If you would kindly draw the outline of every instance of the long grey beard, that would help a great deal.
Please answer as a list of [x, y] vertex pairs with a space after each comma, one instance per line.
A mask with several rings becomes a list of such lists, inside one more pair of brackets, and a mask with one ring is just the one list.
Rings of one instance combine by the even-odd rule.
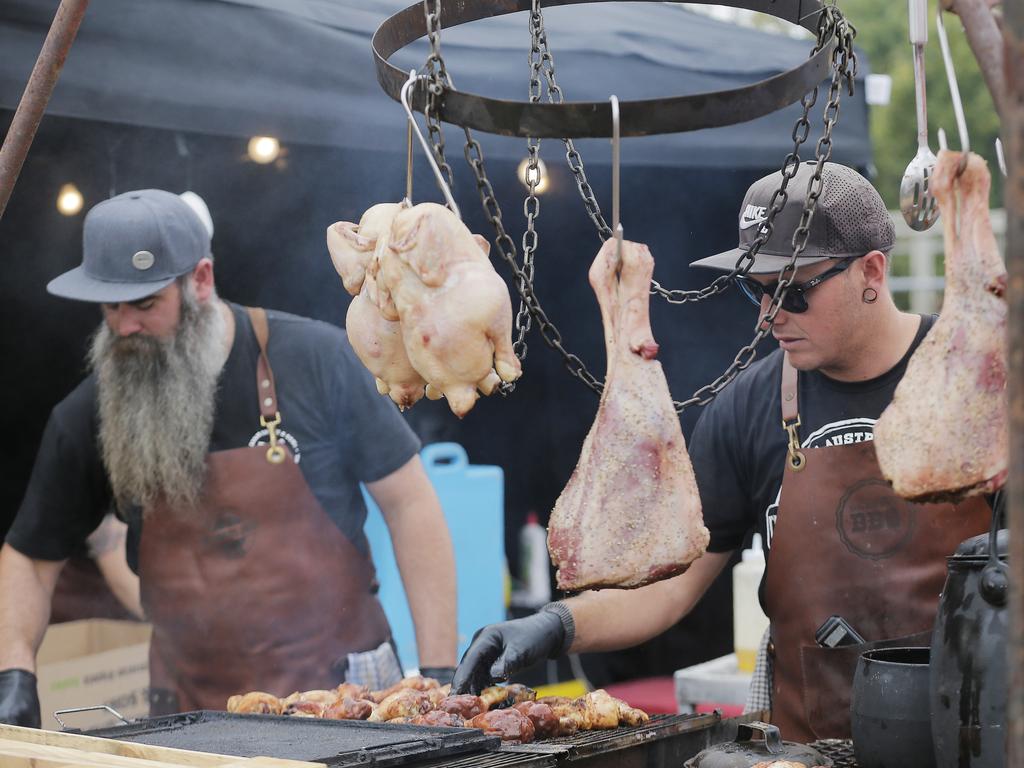
[[94, 336], [89, 361], [97, 376], [102, 457], [118, 504], [140, 504], [146, 514], [159, 499], [185, 514], [195, 510], [205, 478], [207, 457], [213, 424], [217, 381], [225, 359], [224, 343], [225, 321], [214, 301], [200, 305], [188, 286], [182, 286], [181, 322], [174, 338], [166, 340], [140, 336], [117, 337], [104, 322]]

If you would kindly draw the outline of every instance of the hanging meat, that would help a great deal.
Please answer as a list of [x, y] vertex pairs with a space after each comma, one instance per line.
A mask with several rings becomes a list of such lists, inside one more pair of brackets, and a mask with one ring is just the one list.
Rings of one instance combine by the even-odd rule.
[[552, 511], [547, 539], [560, 590], [575, 591], [605, 587], [634, 588], [682, 573], [705, 551], [710, 536], [703, 524], [699, 496], [689, 456], [661, 365], [655, 359], [658, 349], [649, 324], [649, 288], [654, 262], [646, 245], [624, 241], [620, 258], [614, 237], [603, 244], [588, 274], [601, 310], [608, 359], [607, 376], [597, 415], [583, 445], [579, 462]]
[[375, 378], [378, 392], [388, 395], [401, 408], [410, 407], [422, 397], [426, 383], [410, 362], [403, 342], [400, 324], [389, 295], [379, 282], [380, 254], [386, 247], [393, 219], [402, 206], [396, 203], [377, 204], [366, 211], [357, 225], [350, 222], [336, 222], [327, 229], [327, 241], [330, 255], [347, 291], [354, 296], [346, 315], [346, 329], [350, 343], [356, 354]]
[[1007, 352], [1006, 347], [1008, 308], [1006, 298], [1007, 272], [999, 254], [988, 213], [990, 176], [983, 158], [970, 153], [963, 174], [957, 176], [962, 153], [941, 151], [930, 183], [942, 214], [945, 248], [946, 287], [941, 315], [913, 355], [889, 405], [874, 427], [875, 446], [881, 471], [899, 495], [915, 501], [955, 501], [968, 496], [992, 492], [1004, 484], [1008, 470]]
[[508, 289], [488, 260], [489, 242], [471, 232], [449, 209], [434, 203], [424, 203], [399, 211], [393, 220], [386, 253], [381, 256], [381, 283], [387, 287], [398, 311], [405, 348], [412, 365], [427, 382], [426, 395], [434, 400], [445, 396], [452, 411], [461, 418], [474, 406], [480, 392], [490, 395], [501, 381], [510, 382], [521, 376], [521, 366], [512, 349], [512, 310]]

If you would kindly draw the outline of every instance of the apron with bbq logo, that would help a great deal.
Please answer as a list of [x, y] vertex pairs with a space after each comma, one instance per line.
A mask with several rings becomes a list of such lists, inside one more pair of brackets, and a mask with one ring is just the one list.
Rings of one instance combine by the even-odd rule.
[[[787, 740], [805, 742], [827, 738], [850, 738], [851, 685], [860, 653], [877, 647], [928, 646], [946, 573], [946, 559], [964, 539], [988, 531], [992, 512], [985, 500], [975, 497], [958, 504], [914, 504], [896, 495], [880, 472], [872, 441], [798, 450], [797, 372], [786, 355], [783, 361], [782, 390], [783, 423], [793, 431], [765, 576], [765, 609], [771, 621], [770, 653], [774, 669], [771, 719]], [[832, 615], [844, 617], [867, 642], [833, 648], [820, 647], [814, 639], [817, 629]]]

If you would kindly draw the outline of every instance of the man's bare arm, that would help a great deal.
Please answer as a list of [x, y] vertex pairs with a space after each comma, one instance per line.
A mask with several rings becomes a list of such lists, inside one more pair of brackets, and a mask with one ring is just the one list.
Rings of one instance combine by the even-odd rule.
[[130, 569], [127, 560], [126, 542], [127, 538], [127, 525], [113, 514], [108, 513], [97, 529], [88, 538], [86, 542], [89, 554], [98, 567], [111, 591], [126, 610], [140, 620], [144, 618], [140, 597], [139, 577]]
[[419, 459], [416, 455], [399, 469], [380, 480], [367, 484], [367, 488], [380, 508], [390, 534], [415, 626], [420, 667], [454, 667], [457, 642], [456, 611], [456, 579], [453, 549], [446, 522], [438, 499]]
[[575, 625], [576, 637], [570, 649], [572, 653], [618, 650], [636, 645], [664, 632], [675, 624], [693, 608], [728, 562], [731, 553], [709, 553], [694, 562], [686, 572], [676, 577], [633, 590], [603, 590], [585, 593], [564, 601], [571, 609]]
[[0, 669], [19, 668], [35, 672], [35, 656], [49, 621], [52, 597], [60, 573], [65, 561], [33, 560], [5, 543], [0, 551]]

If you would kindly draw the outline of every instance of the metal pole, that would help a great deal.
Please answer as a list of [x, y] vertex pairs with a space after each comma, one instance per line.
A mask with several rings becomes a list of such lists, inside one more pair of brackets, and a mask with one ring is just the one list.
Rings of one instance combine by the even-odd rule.
[[88, 0], [62, 0], [59, 6], [0, 151], [0, 219], [3, 214], [51, 95], [88, 5]]
[[1007, 89], [1002, 125], [1004, 143], [1009, 151], [1007, 158], [1008, 174], [1006, 186], [1008, 295], [1009, 305], [1009, 358], [1008, 383], [1010, 434], [1010, 461], [1008, 502], [1010, 537], [1009, 567], [1010, 575], [1008, 659], [1010, 678], [1007, 720], [1007, 766], [1024, 766], [1024, 626], [1024, 2], [1003, 3], [1004, 21], [1004, 59]]

